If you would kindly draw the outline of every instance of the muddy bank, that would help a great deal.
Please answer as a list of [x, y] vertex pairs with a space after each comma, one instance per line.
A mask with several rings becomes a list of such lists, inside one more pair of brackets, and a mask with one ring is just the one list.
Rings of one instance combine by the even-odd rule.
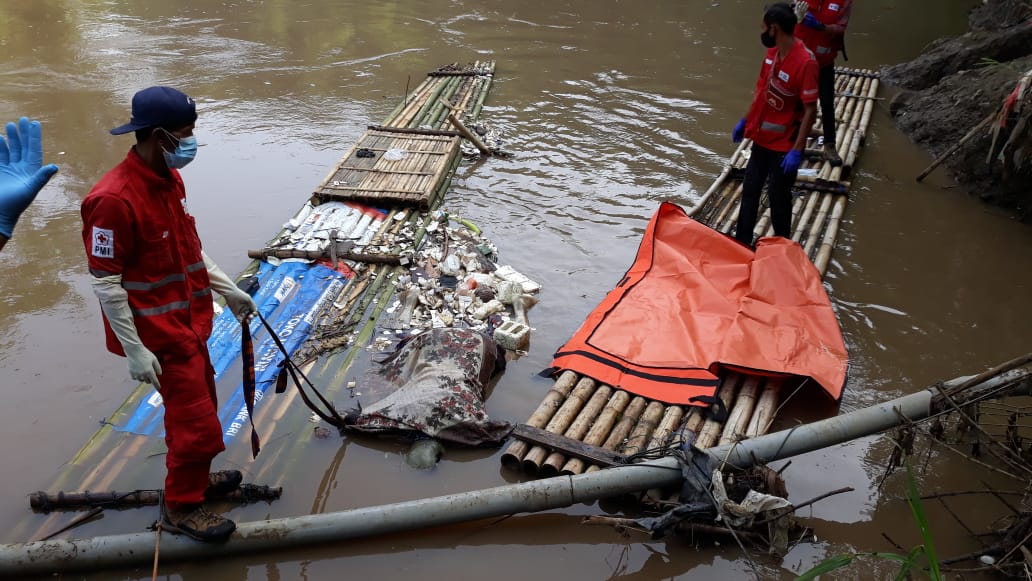
[[[961, 36], [934, 42], [914, 61], [885, 68], [882, 72], [885, 82], [901, 90], [891, 101], [890, 109], [899, 128], [936, 157], [947, 151], [994, 112], [998, 112], [1021, 78], [1032, 69], [1032, 6], [1021, 0], [988, 0], [972, 10], [969, 17], [969, 32]], [[1023, 107], [1008, 115], [993, 144], [992, 123], [987, 123], [958, 150], [946, 159], [939, 171], [948, 171], [968, 191], [988, 202], [1014, 209], [1024, 221], [1032, 220], [1032, 129], [1028, 120], [1032, 110], [1032, 99], [1026, 91]]]

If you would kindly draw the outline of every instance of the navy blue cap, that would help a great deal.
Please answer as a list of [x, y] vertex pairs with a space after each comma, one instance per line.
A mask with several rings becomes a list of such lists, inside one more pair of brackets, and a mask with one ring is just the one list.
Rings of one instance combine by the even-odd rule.
[[195, 122], [197, 118], [196, 107], [194, 100], [177, 89], [163, 86], [152, 86], [136, 93], [132, 100], [132, 114], [130, 122], [110, 130], [112, 135], [119, 135], [151, 127], [164, 127], [174, 129], [180, 128]]

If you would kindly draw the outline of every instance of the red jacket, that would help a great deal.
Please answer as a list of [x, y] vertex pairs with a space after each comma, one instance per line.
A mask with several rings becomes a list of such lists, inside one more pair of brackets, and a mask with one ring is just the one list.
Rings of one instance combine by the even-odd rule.
[[817, 64], [812, 54], [797, 38], [795, 44], [782, 61], [776, 47], [767, 50], [755, 90], [753, 101], [746, 116], [745, 137], [751, 139], [758, 145], [775, 151], [786, 152], [793, 148], [802, 117], [804, 104], [813, 103], [818, 99]]
[[[207, 341], [212, 328], [213, 311], [210, 283], [204, 263], [193, 217], [187, 213], [184, 184], [178, 172], [171, 169], [171, 176], [163, 177], [154, 172], [132, 148], [125, 160], [102, 177], [82, 202], [83, 236], [90, 273], [97, 277], [121, 275], [140, 338], [146, 347], [157, 354], [191, 354]], [[107, 348], [115, 354], [125, 355], [105, 316]]]
[[817, 60], [819, 67], [829, 66], [833, 63], [839, 51], [843, 46], [843, 37], [852, 11], [852, 0], [811, 0], [809, 10], [821, 23], [825, 25], [825, 29], [819, 31], [804, 25], [800, 22], [795, 28], [795, 36], [803, 41], [806, 46], [813, 52]]

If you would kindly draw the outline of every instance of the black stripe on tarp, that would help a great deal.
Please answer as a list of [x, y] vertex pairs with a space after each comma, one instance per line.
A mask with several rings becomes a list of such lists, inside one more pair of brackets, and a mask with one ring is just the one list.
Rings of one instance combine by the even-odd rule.
[[[676, 385], [684, 385], [714, 387], [719, 384], [719, 378], [709, 379], [677, 378], [640, 371], [632, 369], [596, 354], [579, 350], [558, 352], [552, 358], [557, 359], [566, 356], [577, 356], [584, 357], [602, 364], [608, 367], [618, 370], [625, 374], [660, 383], [664, 383]], [[694, 368], [708, 373], [708, 370], [701, 368]]]

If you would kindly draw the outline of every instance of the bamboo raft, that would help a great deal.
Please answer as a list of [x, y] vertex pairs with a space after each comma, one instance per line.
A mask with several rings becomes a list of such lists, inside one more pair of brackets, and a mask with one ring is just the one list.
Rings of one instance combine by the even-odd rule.
[[[388, 212], [384, 220], [367, 223], [368, 231], [352, 234], [369, 242], [363, 247], [398, 254], [400, 238], [419, 244], [431, 215], [412, 209], [433, 209], [441, 205], [462, 157], [452, 118], [460, 116], [469, 124], [478, 119], [493, 80], [495, 62], [477, 62], [466, 66], [448, 65], [432, 72], [395, 109], [380, 126], [371, 126], [317, 187], [307, 202], [316, 205], [328, 200], [372, 201]], [[328, 399], [346, 388], [346, 379], [361, 371], [354, 368], [358, 356], [370, 341], [381, 314], [394, 294], [396, 279], [409, 271], [397, 261], [371, 260], [367, 263], [347, 262], [356, 273], [318, 314], [311, 338], [294, 354], [294, 361], [304, 362], [304, 372]], [[55, 490], [103, 491], [159, 485], [164, 471], [164, 439], [114, 429], [151, 391], [149, 384], [141, 384], [60, 471], [51, 487]], [[252, 482], [282, 483], [312, 440], [312, 431], [296, 428], [307, 425], [311, 412], [299, 402], [296, 389], [266, 397], [270, 399], [255, 409], [254, 420], [264, 440], [262, 454], [252, 461], [248, 445], [234, 445], [247, 438], [237, 438], [217, 460], [224, 465], [247, 467], [246, 478]], [[46, 531], [57, 529], [65, 518], [58, 512], [44, 517], [35, 516], [16, 525], [10, 533], [19, 540], [41, 538]], [[220, 398], [240, 380], [228, 373], [218, 384]], [[382, 154], [392, 149], [407, 152], [403, 160], [384, 160]], [[244, 277], [257, 271], [261, 261], [255, 260], [241, 273]], [[313, 511], [326, 499], [322, 483]], [[375, 154], [357, 155], [364, 148]], [[339, 466], [330, 465], [328, 475]]]
[[[501, 456], [502, 466], [534, 476], [571, 475], [598, 470], [617, 459], [631, 461], [652, 457], [689, 440], [701, 449], [726, 444], [768, 433], [779, 409], [799, 388], [803, 379], [759, 376], [720, 371], [717, 395], [728, 411], [727, 421], [717, 421], [706, 408], [669, 405], [640, 397], [567, 370], [558, 376], [555, 383]], [[849, 176], [865, 140], [879, 86], [878, 75], [868, 70], [836, 69], [835, 106], [839, 151], [844, 162], [839, 168], [822, 159], [818, 142], [822, 134], [820, 116], [815, 122], [807, 143], [807, 154], [795, 189], [803, 193], [793, 201], [793, 240], [800, 243], [823, 277], [826, 271], [848, 200]], [[742, 181], [751, 143], [745, 139], [731, 156], [729, 163], [688, 215], [725, 234], [734, 232], [741, 196]], [[761, 197], [760, 216], [754, 234], [762, 236], [773, 235], [766, 193]]]

